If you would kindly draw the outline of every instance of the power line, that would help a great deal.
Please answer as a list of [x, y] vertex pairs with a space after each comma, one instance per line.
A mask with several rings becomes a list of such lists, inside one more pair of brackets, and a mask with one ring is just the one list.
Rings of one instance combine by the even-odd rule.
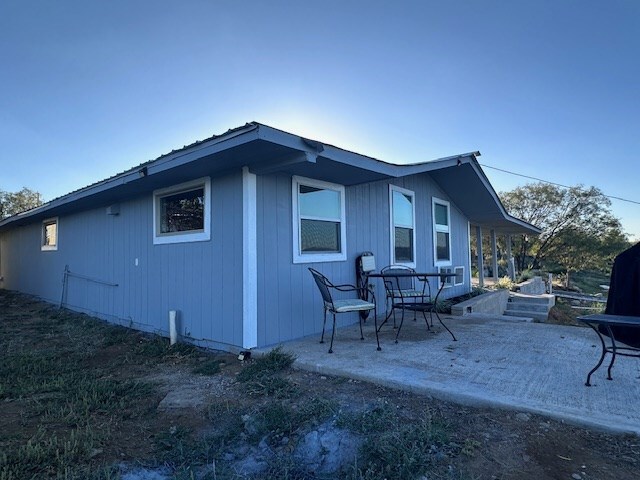
[[[488, 168], [499, 171], [509, 174], [529, 179], [564, 188], [571, 188], [573, 187], [553, 182], [539, 178], [522, 174], [507, 170], [496, 167], [491, 166], [477, 162], [483, 167]], [[610, 195], [602, 194], [604, 197], [638, 205], [640, 205], [640, 202], [619, 197]]]

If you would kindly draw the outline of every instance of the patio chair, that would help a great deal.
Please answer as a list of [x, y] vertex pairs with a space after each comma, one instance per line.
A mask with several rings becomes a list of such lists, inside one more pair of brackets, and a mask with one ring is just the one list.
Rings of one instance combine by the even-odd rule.
[[[396, 323], [395, 310], [404, 306], [409, 302], [420, 303], [427, 303], [431, 301], [431, 291], [429, 282], [427, 280], [421, 281], [422, 286], [416, 286], [416, 277], [396, 277], [385, 280], [386, 302], [386, 307], [387, 313], [385, 318], [388, 319], [393, 313], [393, 323], [395, 329]], [[415, 269], [401, 265], [389, 265], [381, 270], [382, 274], [404, 273], [407, 272], [415, 273]], [[416, 319], [416, 314], [414, 309], [414, 322]]]
[[[369, 274], [376, 271], [376, 266], [375, 257], [373, 253], [369, 251], [365, 251], [356, 258], [356, 284], [359, 288], [359, 299], [368, 300], [368, 294], [369, 288], [373, 288], [373, 285], [369, 285]], [[359, 314], [366, 323], [368, 317], [369, 311], [360, 311]]]
[[[342, 292], [355, 292], [358, 296], [362, 295], [362, 288], [347, 284], [341, 285], [335, 285], [330, 282], [328, 278], [313, 268], [309, 269], [317, 285], [322, 297], [324, 306], [324, 313], [323, 328], [320, 343], [324, 343], [324, 338], [327, 314], [330, 311], [333, 315], [333, 323], [330, 347], [327, 353], [333, 353], [333, 344], [336, 328], [336, 314], [354, 312], [369, 311], [374, 310], [374, 315], [375, 329], [377, 345], [377, 351], [381, 350], [378, 336], [377, 321], [377, 314], [374, 291], [367, 289], [372, 298], [371, 302], [358, 298], [334, 299], [331, 292], [333, 291]], [[361, 336], [361, 340], [364, 340], [362, 325], [363, 319], [359, 314], [359, 323]]]

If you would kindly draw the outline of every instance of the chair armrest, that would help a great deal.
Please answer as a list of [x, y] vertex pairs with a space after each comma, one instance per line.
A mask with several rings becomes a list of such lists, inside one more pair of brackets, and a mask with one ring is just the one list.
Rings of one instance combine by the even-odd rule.
[[332, 285], [332, 289], [333, 288], [339, 291], [348, 291], [361, 290], [362, 288], [363, 287], [358, 287], [354, 285], [350, 284], [345, 284], [341, 285]]

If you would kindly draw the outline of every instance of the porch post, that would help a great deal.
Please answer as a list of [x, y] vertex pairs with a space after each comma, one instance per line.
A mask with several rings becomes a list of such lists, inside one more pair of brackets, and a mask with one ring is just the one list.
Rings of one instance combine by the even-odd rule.
[[484, 263], [483, 259], [482, 238], [482, 230], [480, 226], [476, 226], [477, 253], [478, 276], [479, 282], [479, 287], [484, 287]]
[[496, 232], [492, 229], [490, 232], [491, 241], [492, 259], [493, 281], [497, 282], [499, 277], [498, 272], [497, 246], [496, 236]]
[[514, 260], [512, 254], [512, 240], [510, 234], [506, 234], [506, 239], [505, 237], [506, 245], [506, 251], [508, 266], [508, 270], [509, 276], [512, 281], [515, 281], [515, 267]]

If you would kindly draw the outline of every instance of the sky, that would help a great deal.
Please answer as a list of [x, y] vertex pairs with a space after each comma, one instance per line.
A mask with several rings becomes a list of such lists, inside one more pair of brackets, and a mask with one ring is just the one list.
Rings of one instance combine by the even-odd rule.
[[[27, 186], [52, 199], [196, 141], [254, 121], [394, 163], [413, 163], [479, 150], [479, 160], [496, 191], [508, 191], [533, 180], [502, 173], [497, 168], [566, 185], [596, 186], [605, 194], [640, 202], [640, 28], [640, 2], [636, 0], [404, 1], [283, 1], [121, 0], [99, 1], [1, 0], [0, 13], [0, 190], [15, 191]], [[640, 204], [612, 200], [611, 209], [632, 239], [640, 240]]]

